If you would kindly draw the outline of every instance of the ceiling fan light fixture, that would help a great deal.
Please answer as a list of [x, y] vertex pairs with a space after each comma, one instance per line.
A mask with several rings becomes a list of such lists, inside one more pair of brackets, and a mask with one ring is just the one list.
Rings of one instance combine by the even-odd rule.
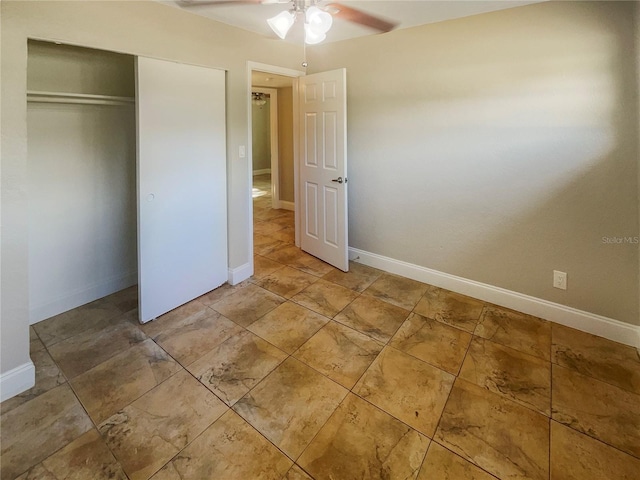
[[265, 106], [267, 102], [265, 94], [257, 92], [252, 92], [252, 104], [257, 106], [260, 107]]
[[326, 33], [317, 29], [312, 25], [306, 23], [304, 24], [305, 36], [305, 43], [311, 45], [317, 44], [321, 42], [326, 39]]
[[288, 11], [284, 11], [273, 17], [268, 19], [267, 22], [276, 35], [282, 39], [284, 39], [289, 31], [293, 25], [295, 21], [295, 15]]
[[315, 6], [312, 6], [307, 9], [305, 14], [306, 18], [306, 23], [310, 25], [316, 31], [325, 34], [328, 32], [332, 25], [333, 20], [332, 16], [328, 13]]

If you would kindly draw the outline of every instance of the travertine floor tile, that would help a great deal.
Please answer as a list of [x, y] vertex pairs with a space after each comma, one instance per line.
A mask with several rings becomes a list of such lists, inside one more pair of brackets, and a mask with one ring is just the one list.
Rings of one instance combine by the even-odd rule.
[[467, 461], [443, 447], [434, 441], [430, 445], [425, 459], [418, 476], [416, 480], [495, 480], [495, 477], [482, 470], [475, 465]]
[[474, 334], [478, 336], [540, 358], [546, 361], [550, 361], [551, 329], [550, 322], [529, 315], [493, 306], [485, 308], [475, 330]]
[[640, 394], [640, 355], [637, 349], [557, 324], [552, 324], [552, 361], [580, 373], [617, 386], [633, 393]]
[[154, 476], [152, 480], [165, 480], [242, 479], [280, 480], [292, 465], [291, 461], [233, 411], [228, 411], [159, 472]]
[[621, 450], [640, 458], [640, 396], [603, 382], [577, 373], [557, 365], [553, 365], [552, 418], [557, 421], [600, 440]]
[[66, 379], [46, 350], [42, 349], [31, 353], [31, 358], [35, 366], [36, 371], [35, 378], [35, 385], [30, 389], [1, 403], [0, 406], [0, 413], [3, 414], [48, 391], [56, 387], [65, 383]]
[[[279, 241], [292, 244], [295, 242], [295, 229], [292, 227], [285, 227], [280, 230], [274, 232], [269, 235]], [[281, 220], [277, 219], [273, 221]]]
[[60, 341], [86, 331], [97, 331], [102, 329], [113, 323], [112, 320], [119, 317], [123, 312], [118, 309], [115, 305], [103, 299], [100, 299], [80, 307], [53, 317], [35, 324], [34, 327], [41, 341], [47, 346], [52, 345]]
[[233, 286], [227, 283], [226, 283], [215, 289], [197, 298], [196, 300], [205, 305], [210, 306], [215, 303], [232, 294], [235, 293], [252, 284], [248, 279]]
[[399, 329], [390, 342], [389, 345], [455, 375], [458, 374], [472, 336], [468, 333], [461, 330], [444, 324], [435, 320], [429, 319], [417, 314], [412, 313]]
[[323, 280], [319, 280], [292, 298], [293, 301], [318, 313], [327, 317], [332, 318], [356, 298], [358, 294], [344, 287]]
[[457, 379], [447, 403], [434, 438], [437, 442], [499, 478], [537, 480], [547, 479], [549, 466], [549, 418], [461, 379]]
[[347, 390], [291, 357], [285, 361], [252, 390], [235, 404], [233, 408], [262, 434], [292, 459], [297, 458], [347, 394]]
[[71, 380], [71, 384], [78, 397], [95, 423], [99, 424], [106, 419], [181, 369], [180, 365], [168, 355], [149, 338], [101, 364]]
[[33, 326], [29, 326], [30, 348], [30, 353], [32, 354], [36, 352], [44, 349], [45, 347], [44, 345], [37, 335], [37, 334]]
[[602, 480], [606, 479], [619, 480], [637, 480], [640, 476], [640, 460], [552, 420], [551, 425], [551, 465], [550, 480]]
[[189, 365], [215, 347], [229, 338], [244, 330], [233, 322], [212, 309], [194, 301], [169, 313], [152, 322], [145, 325], [146, 330], [155, 334], [151, 338], [184, 366]]
[[473, 333], [484, 306], [483, 302], [479, 300], [432, 286], [431, 285], [415, 307], [414, 311], [422, 316], [442, 322], [464, 330], [470, 333]]
[[[254, 235], [254, 253], [259, 255], [264, 256], [268, 255], [277, 250], [287, 245], [286, 243], [276, 239], [270, 236], [264, 235]], [[282, 261], [277, 263], [283, 263]]]
[[293, 354], [296, 358], [349, 389], [353, 386], [373, 361], [382, 349], [383, 345], [367, 336], [335, 322], [329, 322], [298, 350]]
[[293, 228], [295, 224], [295, 215], [294, 211], [288, 210], [279, 209], [273, 210], [272, 208], [272, 217], [270, 220], [270, 222], [286, 227]]
[[280, 225], [270, 222], [264, 221], [259, 221], [254, 223], [254, 234], [259, 235], [270, 235], [284, 227]]
[[3, 414], [0, 418], [1, 429], [0, 434], [1, 454], [0, 479], [13, 479], [92, 428], [91, 421], [67, 384], [52, 389], [25, 403]]
[[120, 465], [109, 450], [96, 430], [91, 429], [63, 448], [16, 479], [19, 480], [128, 480]]
[[254, 272], [253, 279], [259, 279], [271, 274], [280, 269], [286, 265], [274, 261], [260, 255], [254, 255]]
[[420, 467], [429, 443], [428, 439], [406, 425], [352, 394], [347, 397], [299, 459], [298, 463], [317, 480], [350, 479], [402, 479], [415, 478]]
[[127, 321], [123, 321], [100, 330], [84, 332], [59, 342], [49, 347], [50, 354], [67, 378], [71, 379], [87, 371], [113, 356], [126, 350], [132, 346], [145, 340], [147, 336], [138, 328]]
[[292, 264], [292, 266], [300, 270], [318, 277], [321, 277], [328, 274], [336, 269], [332, 266], [309, 254], [303, 252], [303, 256], [297, 261]]
[[261, 287], [285, 298], [290, 298], [315, 282], [319, 279], [312, 275], [290, 267], [286, 266], [277, 270], [273, 273], [260, 279], [255, 280], [254, 283]]
[[510, 399], [522, 405], [533, 409], [550, 417], [551, 388], [551, 364], [538, 358], [475, 336], [472, 341], [460, 372], [460, 377], [486, 389]]
[[203, 297], [189, 302], [176, 308], [152, 321], [145, 323], [139, 327], [150, 337], [155, 339], [161, 334], [165, 332], [175, 330], [180, 328], [184, 325], [188, 325], [193, 323], [199, 319], [209, 316], [213, 311], [200, 301]]
[[128, 312], [138, 308], [138, 285], [134, 285], [119, 291], [104, 298], [107, 301], [113, 304], [122, 312]]
[[266, 290], [255, 285], [250, 285], [213, 304], [211, 307], [226, 317], [240, 325], [246, 327], [285, 301], [285, 299]]
[[340, 285], [355, 291], [361, 293], [383, 274], [383, 271], [354, 262], [349, 262], [349, 272], [345, 272], [335, 269], [323, 276], [323, 279]]
[[261, 254], [274, 261], [291, 266], [302, 264], [303, 259], [305, 259], [306, 255], [303, 251], [291, 244], [280, 242], [282, 244], [276, 248], [272, 249], [268, 252]]
[[335, 320], [358, 331], [367, 335], [383, 343], [387, 343], [409, 315], [409, 311], [370, 296], [361, 296], [357, 298], [335, 317]]
[[455, 379], [454, 376], [413, 357], [387, 346], [364, 374], [353, 390], [358, 395], [427, 436], [432, 438]]
[[304, 343], [329, 321], [328, 318], [290, 301], [284, 303], [261, 318], [248, 327], [249, 330], [286, 352], [291, 354]]
[[187, 372], [183, 370], [159, 385], [102, 423], [99, 428], [108, 445], [123, 466], [125, 471], [131, 480], [146, 480], [193, 440], [226, 411], [225, 405]]
[[312, 478], [308, 475], [297, 465], [293, 465], [291, 469], [287, 473], [283, 480], [312, 480]]
[[215, 348], [210, 352], [189, 366], [188, 369], [194, 376], [228, 405], [232, 405], [259, 382], [285, 359], [287, 355], [263, 339], [246, 330], [233, 336]]
[[407, 278], [386, 273], [384, 273], [363, 292], [365, 295], [369, 295], [393, 304], [407, 310], [412, 310], [425, 292], [427, 291], [428, 285]]
[[286, 230], [280, 230], [281, 234], [275, 238], [276, 234], [270, 235], [274, 240], [281, 243], [281, 245], [273, 245], [265, 240], [259, 240], [266, 242], [259, 247], [260, 251], [256, 251], [270, 259], [316, 276], [322, 276], [333, 270], [333, 267], [312, 256], [296, 247], [290, 242], [280, 240], [289, 240], [289, 238], [282, 236], [282, 232], [286, 232]]
[[287, 226], [293, 221], [293, 217], [289, 211], [281, 209], [274, 209], [268, 204], [268, 208], [264, 208], [260, 211], [254, 212], [254, 221], [266, 222], [282, 226]]

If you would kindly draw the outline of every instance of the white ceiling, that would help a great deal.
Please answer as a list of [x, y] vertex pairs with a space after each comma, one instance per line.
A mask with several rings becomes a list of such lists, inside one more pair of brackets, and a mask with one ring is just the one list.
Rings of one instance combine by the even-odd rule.
[[[546, 0], [441, 0], [437, 1], [425, 0], [350, 0], [338, 2], [345, 5], [398, 23], [397, 29], [401, 29], [458, 18], [540, 2]], [[218, 21], [273, 38], [277, 38], [266, 23], [266, 19], [288, 9], [289, 4], [249, 4], [183, 7], [176, 1], [163, 2]], [[378, 33], [374, 30], [336, 18], [325, 42], [333, 42]], [[302, 32], [292, 31], [287, 37], [287, 41], [302, 43]]]

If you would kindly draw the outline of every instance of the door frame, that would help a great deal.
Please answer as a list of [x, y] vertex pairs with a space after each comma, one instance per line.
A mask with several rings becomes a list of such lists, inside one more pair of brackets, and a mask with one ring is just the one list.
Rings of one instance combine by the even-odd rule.
[[[293, 161], [294, 165], [294, 190], [295, 236], [295, 245], [299, 247], [300, 245], [299, 217], [300, 213], [298, 206], [299, 202], [299, 142], [298, 138], [299, 134], [299, 128], [297, 116], [298, 108], [298, 83], [297, 78], [306, 75], [306, 72], [252, 61], [247, 61], [246, 85], [245, 96], [246, 100], [247, 118], [251, 120], [251, 113], [252, 71], [257, 71], [285, 76], [292, 77], [293, 103], [293, 129], [294, 157]], [[247, 134], [247, 150], [246, 154], [248, 171], [248, 183], [247, 187], [248, 209], [249, 218], [247, 232], [249, 239], [249, 248], [250, 270], [252, 275], [254, 271], [253, 212], [252, 188], [253, 180], [252, 141], [251, 128], [249, 128]], [[250, 126], [251, 122], [246, 122]]]
[[[278, 110], [278, 91], [276, 88], [256, 87], [251, 87], [252, 92], [264, 93], [269, 95], [270, 119], [270, 160], [271, 180], [272, 208], [277, 209], [281, 208], [280, 195], [279, 166], [279, 145], [278, 141], [279, 137]], [[252, 149], [250, 154], [253, 162]], [[253, 130], [253, 121], [251, 124]], [[253, 170], [253, 163], [251, 163], [252, 167]]]

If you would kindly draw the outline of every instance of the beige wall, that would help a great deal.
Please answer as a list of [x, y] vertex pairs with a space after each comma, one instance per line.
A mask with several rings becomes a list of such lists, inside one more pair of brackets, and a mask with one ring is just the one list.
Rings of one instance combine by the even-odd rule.
[[293, 87], [278, 88], [278, 127], [279, 167], [280, 195], [280, 200], [290, 202], [294, 202], [294, 168], [293, 163], [294, 159], [293, 134]]
[[252, 151], [253, 171], [267, 169], [271, 168], [270, 115], [270, 106], [271, 102], [270, 98], [266, 98], [267, 103], [263, 106], [259, 106], [252, 104]]
[[230, 269], [249, 263], [250, 193], [251, 168], [247, 160], [238, 158], [238, 145], [248, 145], [247, 60], [296, 69], [301, 48], [278, 40], [271, 40], [155, 2], [116, 1], [98, 2], [23, 2], [1, 1], [0, 5], [1, 23], [1, 117], [2, 121], [1, 170], [1, 216], [2, 220], [1, 271], [2, 306], [1, 317], [1, 371], [5, 372], [28, 362], [28, 267], [27, 191], [26, 92], [27, 38], [40, 38], [89, 47], [209, 66], [227, 70], [227, 124]]
[[[602, 238], [639, 236], [637, 82], [634, 61], [633, 2], [549, 2], [311, 48], [310, 66], [314, 72], [346, 66], [348, 82], [349, 233], [353, 247], [581, 309], [639, 325], [638, 244], [605, 245]], [[551, 288], [553, 269], [568, 272], [568, 291]]]
[[[637, 105], [637, 125], [638, 151], [637, 158], [638, 168], [637, 166], [638, 174], [638, 212], [640, 216], [640, 2], [635, 2], [635, 48], [636, 80], [638, 87], [636, 91]], [[639, 269], [640, 272], [640, 244], [638, 247]], [[638, 296], [640, 299], [640, 282], [639, 280], [638, 291]]]

